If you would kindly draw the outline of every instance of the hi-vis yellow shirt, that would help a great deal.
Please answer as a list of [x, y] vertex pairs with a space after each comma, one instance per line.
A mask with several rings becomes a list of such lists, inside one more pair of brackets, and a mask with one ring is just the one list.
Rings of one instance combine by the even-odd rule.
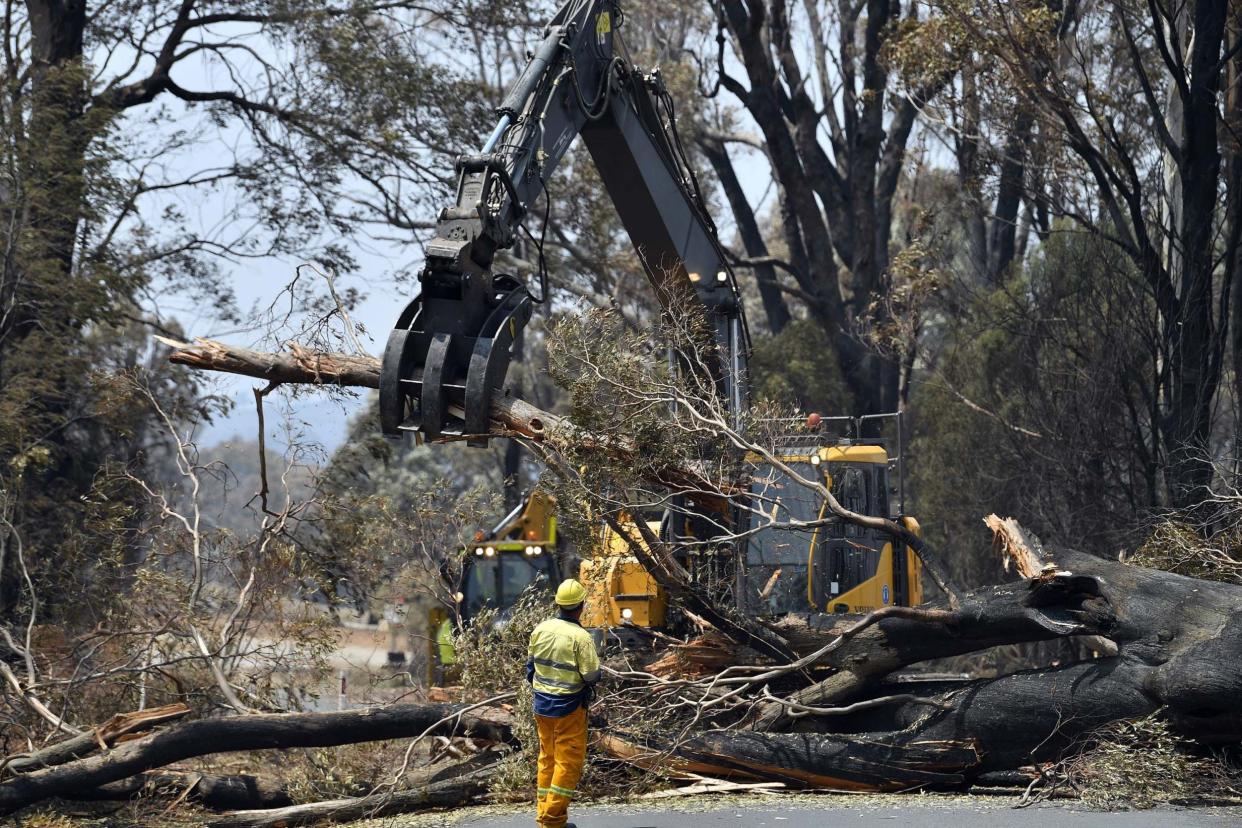
[[556, 695], [567, 695], [581, 692], [585, 687], [598, 681], [601, 674], [598, 656], [589, 633], [576, 623], [553, 617], [539, 624], [531, 634], [528, 652], [534, 666], [533, 687], [535, 691]]

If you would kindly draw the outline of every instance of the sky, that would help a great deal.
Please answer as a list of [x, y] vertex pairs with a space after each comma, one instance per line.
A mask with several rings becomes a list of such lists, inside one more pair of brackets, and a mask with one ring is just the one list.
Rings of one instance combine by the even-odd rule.
[[[380, 354], [400, 309], [412, 296], [396, 288], [389, 277], [395, 262], [411, 257], [421, 258], [421, 244], [412, 239], [406, 250], [390, 250], [391, 257], [379, 251], [354, 249], [361, 264], [359, 273], [342, 275], [338, 288], [353, 286], [365, 293], [365, 297], [351, 314], [351, 318], [360, 329], [361, 344], [372, 354]], [[299, 428], [330, 451], [345, 440], [349, 420], [365, 403], [367, 391], [361, 388], [356, 396], [342, 398], [323, 393], [300, 393], [293, 397], [279, 390], [268, 397], [265, 410], [269, 437], [278, 445], [284, 444], [289, 428]], [[253, 439], [258, 425], [252, 390], [265, 386], [263, 382], [243, 377], [216, 375], [211, 382], [212, 392], [229, 397], [235, 402], [229, 415], [205, 426], [197, 436], [200, 444], [207, 446], [234, 438]], [[231, 269], [230, 280], [242, 308], [265, 308], [290, 280], [302, 262], [295, 260], [284, 261], [272, 258], [256, 268], [253, 261]], [[214, 338], [240, 345], [261, 345], [254, 332], [225, 333], [213, 336], [214, 324], [209, 323], [199, 330], [189, 327], [190, 335]]]

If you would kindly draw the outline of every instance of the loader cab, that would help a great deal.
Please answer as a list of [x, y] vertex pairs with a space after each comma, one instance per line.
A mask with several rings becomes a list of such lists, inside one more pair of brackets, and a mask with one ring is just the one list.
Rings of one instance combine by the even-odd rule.
[[463, 623], [467, 623], [482, 610], [489, 608], [497, 611], [497, 620], [506, 620], [518, 598], [532, 583], [544, 588], [554, 587], [559, 581], [556, 576], [555, 556], [538, 544], [489, 544], [475, 548], [464, 568], [461, 590], [462, 598], [460, 612]]
[[[790, 612], [863, 613], [889, 605], [912, 606], [922, 602], [921, 565], [915, 553], [882, 529], [865, 528], [833, 517], [824, 498], [770, 462], [751, 456], [752, 534], [747, 546], [742, 606], [757, 614], [778, 615]], [[858, 513], [901, 521], [917, 534], [918, 522], [901, 514], [904, 498], [899, 453], [891, 453], [885, 439], [857, 437], [862, 430], [855, 418], [838, 418], [853, 425], [851, 436], [797, 433], [778, 445], [777, 459], [800, 477], [825, 485], [843, 507]]]
[[[554, 500], [537, 489], [490, 530], [477, 532], [473, 543], [460, 551], [462, 565], [460, 579], [456, 581], [457, 615], [464, 626], [482, 611], [489, 608], [496, 612], [496, 625], [507, 622], [518, 599], [531, 585], [551, 593], [562, 578]], [[457, 660], [453, 643], [454, 623], [452, 615], [445, 607], [435, 607], [427, 614], [429, 684], [440, 685], [453, 680], [452, 669]]]
[[490, 531], [477, 534], [474, 544], [463, 550], [459, 613], [463, 623], [467, 623], [484, 608], [496, 610], [500, 619], [505, 619], [522, 593], [534, 583], [551, 591], [559, 581], [559, 562], [557, 558], [557, 530], [554, 501], [551, 497], [536, 490]]

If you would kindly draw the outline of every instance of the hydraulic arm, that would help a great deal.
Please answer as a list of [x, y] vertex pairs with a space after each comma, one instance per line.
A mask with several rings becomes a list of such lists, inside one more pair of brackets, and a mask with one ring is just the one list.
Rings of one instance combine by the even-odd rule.
[[456, 202], [441, 211], [434, 237], [426, 246], [420, 293], [402, 312], [385, 348], [380, 385], [380, 422], [386, 435], [419, 430], [430, 440], [442, 435], [465, 435], [472, 445], [486, 445], [492, 397], [502, 388], [515, 339], [530, 317], [533, 304], [547, 299], [546, 278], [537, 297], [518, 276], [492, 270], [496, 252], [512, 245], [530, 210], [575, 137], [581, 134], [661, 305], [666, 311], [698, 302], [711, 324], [715, 340], [713, 378], [735, 417], [746, 403], [742, 380], [749, 341], [737, 286], [678, 138], [670, 98], [657, 71], [643, 73], [627, 56], [618, 31], [623, 19], [617, 0], [568, 0], [545, 29], [543, 41], [498, 110], [498, 124], [479, 152], [457, 158]]

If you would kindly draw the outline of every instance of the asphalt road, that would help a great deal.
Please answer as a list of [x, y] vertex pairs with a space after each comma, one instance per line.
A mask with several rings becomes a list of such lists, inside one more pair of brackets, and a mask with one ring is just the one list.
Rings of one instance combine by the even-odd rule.
[[[1213, 809], [1204, 811], [1176, 809], [1104, 813], [1044, 805], [1019, 810], [1008, 807], [955, 807], [912, 805], [862, 807], [789, 805], [774, 804], [770, 807], [737, 806], [705, 811], [683, 811], [631, 809], [619, 810], [589, 807], [571, 810], [571, 817], [579, 828], [778, 828], [847, 828], [897, 828], [901, 826], [941, 828], [1000, 828], [1004, 826], [1039, 828], [1166, 828], [1213, 828], [1242, 825], [1242, 809]], [[531, 828], [534, 823], [532, 814], [467, 818], [453, 824], [462, 828]]]

